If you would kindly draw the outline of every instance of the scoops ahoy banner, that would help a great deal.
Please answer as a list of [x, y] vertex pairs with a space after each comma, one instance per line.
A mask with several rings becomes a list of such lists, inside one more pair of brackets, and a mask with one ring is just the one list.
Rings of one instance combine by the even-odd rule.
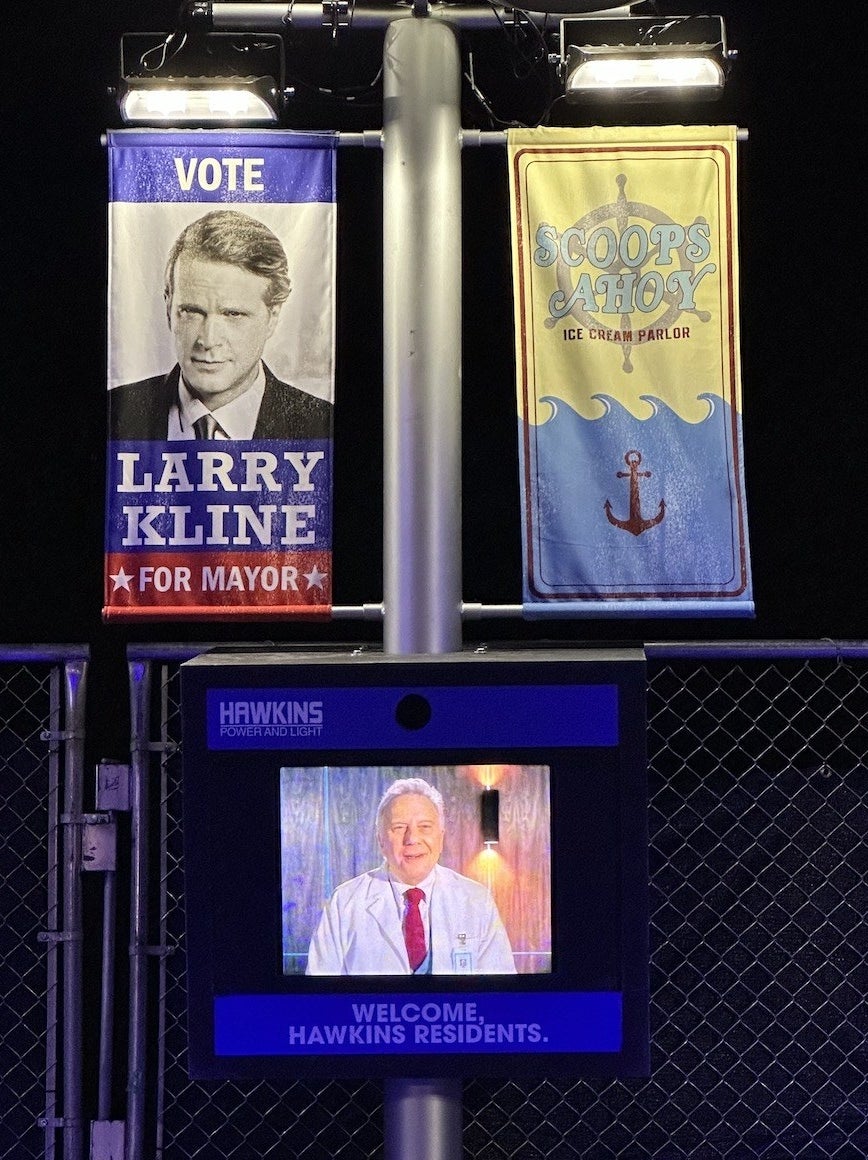
[[736, 194], [736, 130], [732, 127], [671, 127], [510, 130], [508, 134], [518, 381], [519, 440], [523, 512], [523, 599], [525, 616], [697, 617], [753, 615], [742, 449]]
[[121, 131], [109, 133], [108, 448], [104, 619], [179, 620], [277, 619], [329, 614], [331, 606], [332, 463], [336, 223], [334, 135], [268, 131]]

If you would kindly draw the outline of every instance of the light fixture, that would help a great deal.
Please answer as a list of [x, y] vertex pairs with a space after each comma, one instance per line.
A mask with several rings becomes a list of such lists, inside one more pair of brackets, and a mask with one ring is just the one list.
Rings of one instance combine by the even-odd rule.
[[488, 846], [498, 843], [499, 839], [499, 790], [491, 789], [486, 787], [483, 791], [480, 798], [480, 819], [483, 842]]
[[121, 41], [121, 82], [118, 94], [119, 111], [125, 124], [160, 125], [238, 125], [275, 124], [280, 118], [284, 94], [284, 47], [280, 35], [181, 31], [161, 36], [150, 34], [126, 34]]
[[682, 16], [662, 18], [629, 16], [617, 18], [564, 19], [561, 23], [561, 66], [564, 78], [566, 101], [573, 102], [611, 98], [634, 103], [678, 99], [714, 99], [722, 95], [731, 56], [726, 47], [723, 19], [716, 16]]

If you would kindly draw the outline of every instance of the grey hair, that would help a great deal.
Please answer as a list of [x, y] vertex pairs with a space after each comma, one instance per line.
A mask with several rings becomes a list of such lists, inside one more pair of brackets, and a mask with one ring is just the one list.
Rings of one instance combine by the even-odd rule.
[[381, 798], [376, 815], [376, 831], [379, 836], [383, 833], [383, 822], [386, 812], [395, 798], [407, 794], [417, 794], [427, 797], [434, 805], [436, 809], [441, 828], [445, 829], [445, 814], [443, 797], [437, 789], [422, 778], [406, 778], [396, 780], [388, 786]]

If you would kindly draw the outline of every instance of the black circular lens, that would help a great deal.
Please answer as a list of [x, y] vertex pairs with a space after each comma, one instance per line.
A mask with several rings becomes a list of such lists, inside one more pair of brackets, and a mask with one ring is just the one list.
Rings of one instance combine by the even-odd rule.
[[396, 707], [395, 717], [398, 724], [409, 730], [417, 730], [427, 725], [431, 718], [431, 707], [429, 702], [424, 696], [417, 694], [409, 694], [400, 699]]

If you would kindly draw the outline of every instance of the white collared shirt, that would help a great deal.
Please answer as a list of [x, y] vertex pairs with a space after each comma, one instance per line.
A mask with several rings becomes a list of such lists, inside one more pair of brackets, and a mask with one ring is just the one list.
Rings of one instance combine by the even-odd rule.
[[[261, 362], [254, 384], [233, 401], [210, 412], [219, 427], [214, 437], [218, 439], [249, 440], [253, 437], [265, 388], [265, 373]], [[192, 394], [181, 376], [179, 376], [178, 391], [178, 400], [169, 411], [167, 440], [190, 440], [195, 438], [194, 427], [196, 420], [208, 413], [208, 407]]]

